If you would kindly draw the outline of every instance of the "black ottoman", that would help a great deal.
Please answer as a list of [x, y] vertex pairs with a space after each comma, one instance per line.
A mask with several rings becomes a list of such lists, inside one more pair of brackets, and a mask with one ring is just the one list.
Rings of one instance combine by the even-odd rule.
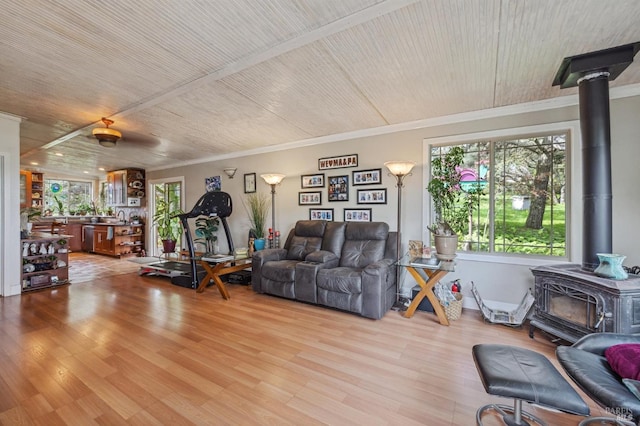
[[486, 410], [492, 409], [501, 414], [505, 423], [510, 426], [530, 425], [524, 418], [545, 426], [545, 422], [529, 413], [522, 411], [522, 400], [545, 407], [577, 415], [588, 416], [590, 412], [588, 406], [544, 355], [530, 350], [511, 346], [492, 344], [480, 344], [474, 346], [472, 350], [475, 363], [486, 392], [493, 395], [515, 399], [513, 408], [505, 405], [491, 404], [482, 407], [477, 411], [476, 418], [477, 425], [482, 425], [481, 417]]

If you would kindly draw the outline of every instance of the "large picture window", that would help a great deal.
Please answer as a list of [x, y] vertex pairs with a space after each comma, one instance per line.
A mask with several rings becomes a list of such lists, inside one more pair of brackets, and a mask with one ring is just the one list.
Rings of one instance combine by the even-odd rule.
[[93, 186], [92, 182], [86, 181], [76, 181], [57, 179], [45, 179], [44, 198], [44, 211], [45, 215], [63, 215], [90, 214], [96, 214], [93, 202]]
[[484, 139], [463, 143], [435, 144], [429, 145], [429, 161], [440, 158], [441, 162], [453, 147], [460, 147], [464, 152], [463, 164], [457, 168], [460, 175], [460, 185], [450, 190], [459, 192], [455, 207], [446, 219], [459, 236], [459, 251], [563, 257], [567, 257], [568, 213], [568, 186], [567, 171], [569, 139], [569, 131], [554, 131], [544, 133]]

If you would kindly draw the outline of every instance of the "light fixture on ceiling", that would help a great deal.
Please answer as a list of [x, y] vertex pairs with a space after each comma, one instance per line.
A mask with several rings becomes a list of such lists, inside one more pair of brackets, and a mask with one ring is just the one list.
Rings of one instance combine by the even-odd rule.
[[225, 173], [229, 178], [229, 179], [233, 179], [234, 176], [237, 170], [237, 168], [230, 168], [232, 167], [228, 168], [223, 169], [223, 170]]
[[101, 121], [107, 126], [103, 128], [97, 128], [93, 129], [92, 133], [96, 138], [101, 146], [106, 147], [115, 147], [117, 140], [122, 137], [121, 133], [114, 129], [108, 127], [114, 123], [114, 121], [103, 117]]

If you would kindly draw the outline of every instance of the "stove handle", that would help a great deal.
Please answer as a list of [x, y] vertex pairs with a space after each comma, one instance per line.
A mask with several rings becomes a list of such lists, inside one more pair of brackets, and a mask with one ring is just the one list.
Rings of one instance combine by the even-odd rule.
[[606, 317], [607, 318], [611, 318], [612, 316], [613, 315], [609, 312], [606, 313], [601, 310], [598, 315], [598, 319], [595, 324], [594, 327], [594, 329], [598, 329]]

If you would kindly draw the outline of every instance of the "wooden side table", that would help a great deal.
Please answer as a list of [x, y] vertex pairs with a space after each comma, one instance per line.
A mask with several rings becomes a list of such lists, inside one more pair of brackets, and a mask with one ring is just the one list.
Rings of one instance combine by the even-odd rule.
[[[421, 301], [426, 297], [430, 301], [436, 315], [441, 325], [449, 326], [449, 321], [444, 310], [435, 295], [433, 289], [438, 282], [451, 271], [454, 271], [453, 262], [441, 262], [440, 269], [433, 269], [426, 266], [422, 267], [406, 263], [399, 264], [406, 268], [420, 287], [420, 291], [413, 300], [404, 314], [404, 317], [411, 318], [414, 314]], [[427, 278], [426, 280], [418, 270], [423, 271]]]
[[247, 258], [233, 259], [217, 262], [213, 262], [202, 259], [200, 261], [202, 267], [207, 273], [200, 283], [196, 291], [198, 293], [202, 293], [210, 281], [213, 280], [217, 287], [222, 297], [226, 300], [230, 299], [230, 296], [225, 284], [220, 278], [220, 276], [242, 270], [249, 269], [252, 265], [252, 258], [246, 257]]

